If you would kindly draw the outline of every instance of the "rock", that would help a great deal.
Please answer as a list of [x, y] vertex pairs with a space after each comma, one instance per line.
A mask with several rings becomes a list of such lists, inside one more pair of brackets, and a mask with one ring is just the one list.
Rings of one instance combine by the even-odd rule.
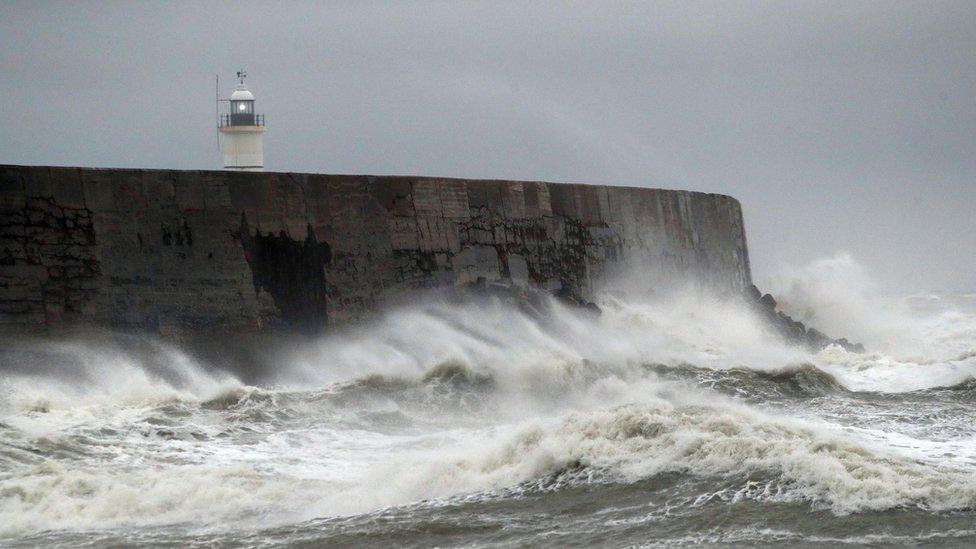
[[762, 294], [761, 292], [755, 285], [751, 284], [746, 290], [746, 297], [749, 302], [757, 302], [761, 300]]
[[594, 303], [587, 301], [566, 288], [564, 287], [553, 293], [557, 300], [568, 306], [580, 308], [588, 310], [597, 314], [602, 314], [602, 312], [598, 306]]
[[834, 339], [813, 328], [808, 328], [801, 322], [795, 320], [781, 311], [776, 311], [777, 301], [769, 294], [763, 294], [752, 284], [744, 293], [744, 298], [746, 302], [759, 317], [776, 333], [789, 343], [807, 348], [813, 351], [819, 351], [830, 345], [837, 345], [850, 352], [861, 353], [866, 352], [863, 345], [849, 342], [846, 338]]

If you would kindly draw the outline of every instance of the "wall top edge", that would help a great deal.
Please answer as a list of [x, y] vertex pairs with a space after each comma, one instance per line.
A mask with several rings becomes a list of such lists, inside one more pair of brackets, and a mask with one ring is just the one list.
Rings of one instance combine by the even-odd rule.
[[174, 173], [197, 174], [232, 174], [236, 177], [266, 178], [270, 176], [306, 177], [310, 176], [336, 178], [361, 179], [368, 181], [392, 180], [460, 182], [479, 184], [541, 184], [573, 187], [609, 188], [645, 192], [649, 191], [684, 192], [696, 195], [725, 198], [739, 204], [739, 200], [730, 195], [681, 189], [612, 184], [530, 180], [497, 179], [489, 178], [485, 179], [395, 174], [363, 174], [304, 172], [278, 172], [265, 170], [260, 172], [253, 172], [229, 170], [201, 170], [154, 168], [128, 168], [81, 166], [0, 164], [0, 170], [11, 169], [51, 169], [125, 173]]

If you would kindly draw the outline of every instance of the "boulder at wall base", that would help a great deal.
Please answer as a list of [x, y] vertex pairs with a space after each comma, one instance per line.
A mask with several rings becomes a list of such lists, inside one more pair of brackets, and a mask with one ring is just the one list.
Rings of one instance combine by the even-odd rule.
[[762, 297], [761, 291], [754, 285], [749, 285], [745, 292], [745, 296], [747, 301], [751, 303], [760, 301]]
[[764, 294], [754, 285], [750, 285], [743, 294], [744, 299], [751, 308], [766, 324], [773, 331], [792, 344], [805, 347], [815, 352], [823, 349], [830, 345], [837, 345], [850, 352], [861, 353], [865, 352], [864, 345], [857, 343], [851, 343], [846, 338], [834, 339], [813, 328], [807, 328], [803, 323], [793, 319], [781, 311], [776, 310], [777, 302], [770, 294]]
[[776, 300], [769, 294], [765, 294], [760, 298], [759, 302], [764, 308], [775, 311], [777, 304]]

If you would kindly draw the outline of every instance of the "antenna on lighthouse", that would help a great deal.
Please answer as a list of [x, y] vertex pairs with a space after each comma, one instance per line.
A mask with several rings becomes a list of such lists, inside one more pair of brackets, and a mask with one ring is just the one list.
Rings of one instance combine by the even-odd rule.
[[237, 77], [239, 78], [241, 86], [242, 85], [244, 85], [244, 81], [247, 75], [245, 69], [242, 69], [237, 72]]
[[220, 130], [219, 132], [220, 123], [219, 102], [220, 104], [219, 89], [219, 72], [215, 76], [215, 120], [218, 122], [216, 136], [217, 150], [220, 151]]

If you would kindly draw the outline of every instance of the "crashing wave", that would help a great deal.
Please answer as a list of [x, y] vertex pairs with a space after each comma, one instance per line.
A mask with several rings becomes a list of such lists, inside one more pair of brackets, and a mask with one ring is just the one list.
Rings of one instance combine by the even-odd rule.
[[770, 417], [742, 407], [724, 408], [662, 401], [624, 406], [610, 410], [573, 414], [554, 424], [529, 425], [486, 445], [473, 446], [453, 459], [430, 464], [408, 480], [448, 491], [487, 486], [499, 487], [589, 468], [620, 482], [635, 482], [671, 472], [696, 477], [748, 477], [756, 475], [781, 483], [794, 496], [843, 514], [911, 506], [934, 511], [972, 508], [976, 501], [976, 480], [969, 471], [936, 467], [859, 443], [792, 420]]

